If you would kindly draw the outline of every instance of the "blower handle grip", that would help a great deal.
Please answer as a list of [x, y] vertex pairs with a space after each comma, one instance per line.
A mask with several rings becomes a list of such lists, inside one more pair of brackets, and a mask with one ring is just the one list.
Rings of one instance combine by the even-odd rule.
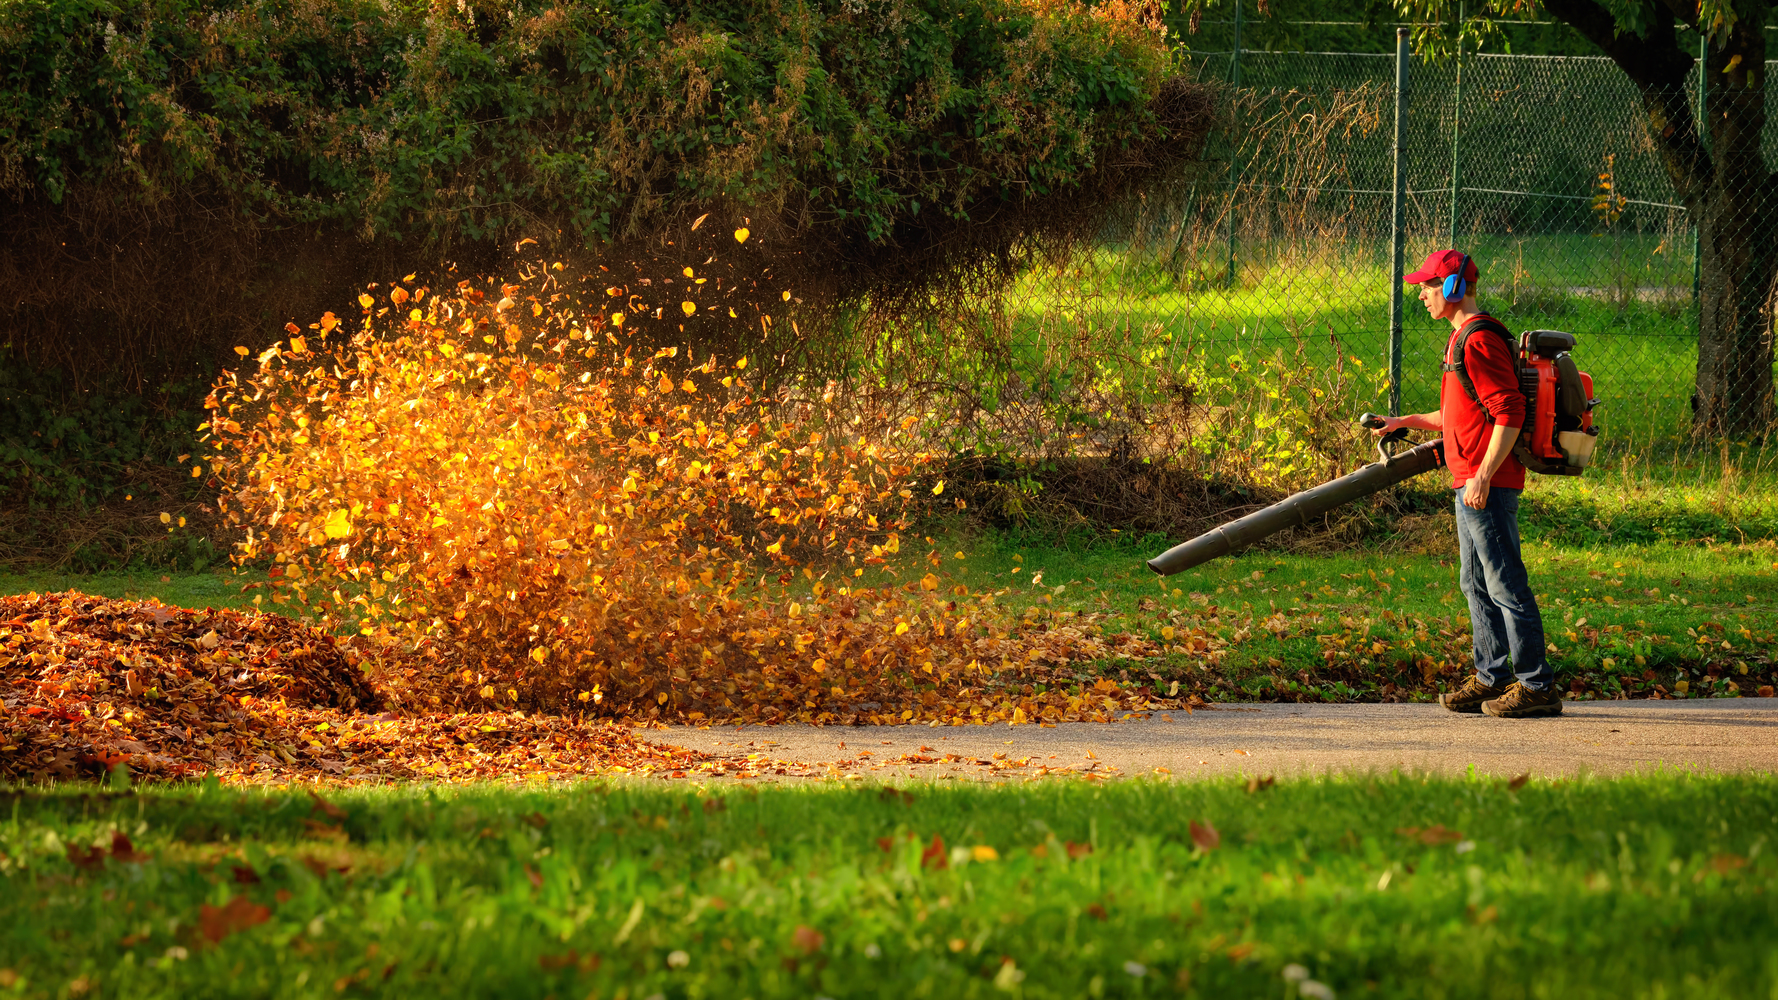
[[[1376, 446], [1380, 462], [1385, 466], [1391, 465], [1394, 457], [1392, 450], [1387, 447], [1406, 438], [1409, 428], [1399, 427], [1394, 430], [1379, 437]], [[1365, 428], [1375, 430], [1386, 426], [1385, 418], [1377, 414], [1368, 412], [1361, 415], [1358, 422]]]

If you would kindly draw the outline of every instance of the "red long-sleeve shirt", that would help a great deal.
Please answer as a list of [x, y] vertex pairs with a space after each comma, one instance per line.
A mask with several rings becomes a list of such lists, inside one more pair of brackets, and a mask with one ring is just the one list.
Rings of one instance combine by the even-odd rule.
[[[1452, 474], [1454, 487], [1462, 487], [1479, 469], [1496, 425], [1522, 429], [1526, 416], [1526, 400], [1518, 383], [1512, 351], [1503, 337], [1483, 329], [1473, 329], [1467, 340], [1464, 364], [1480, 402], [1472, 401], [1455, 372], [1444, 371], [1441, 389], [1441, 408], [1445, 457]], [[1491, 485], [1506, 488], [1524, 488], [1525, 470], [1517, 458], [1509, 454], [1491, 480]], [[1459, 333], [1454, 329], [1445, 351], [1445, 363], [1451, 364]]]

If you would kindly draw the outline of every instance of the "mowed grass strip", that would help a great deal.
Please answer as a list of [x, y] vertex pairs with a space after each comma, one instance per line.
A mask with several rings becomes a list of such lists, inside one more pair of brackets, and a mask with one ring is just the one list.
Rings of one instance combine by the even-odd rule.
[[1523, 783], [1390, 776], [1256, 783], [1047, 782], [1002, 787], [836, 786], [702, 788], [596, 782], [532, 789], [484, 785], [350, 790], [320, 801], [301, 791], [10, 792], [0, 833], [0, 923], [9, 995], [52, 997], [342, 996], [659, 997], [1287, 996], [1286, 970], [1308, 975], [1342, 996], [1765, 996], [1778, 982], [1769, 931], [1778, 919], [1770, 836], [1778, 824], [1778, 779], [1664, 774], [1621, 779]]

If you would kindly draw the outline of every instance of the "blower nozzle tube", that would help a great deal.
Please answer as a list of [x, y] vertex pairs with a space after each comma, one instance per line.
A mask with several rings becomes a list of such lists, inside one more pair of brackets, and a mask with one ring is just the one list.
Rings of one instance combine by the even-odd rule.
[[1147, 562], [1148, 567], [1161, 576], [1172, 575], [1242, 549], [1287, 528], [1307, 524], [1331, 510], [1444, 465], [1443, 442], [1436, 439], [1418, 445], [1403, 454], [1391, 456], [1383, 451], [1384, 458], [1344, 477], [1295, 494], [1278, 503], [1221, 526], [1174, 547]]

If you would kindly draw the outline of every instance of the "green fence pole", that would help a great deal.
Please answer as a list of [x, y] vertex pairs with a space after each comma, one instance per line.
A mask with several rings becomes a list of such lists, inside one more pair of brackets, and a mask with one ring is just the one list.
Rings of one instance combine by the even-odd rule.
[[[1695, 119], [1695, 128], [1700, 144], [1706, 144], [1706, 94], [1708, 77], [1705, 66], [1707, 54], [1707, 35], [1700, 26], [1697, 63], [1698, 69], [1698, 78]], [[1693, 218], [1694, 237], [1693, 246], [1693, 293], [1694, 307], [1699, 307], [1701, 302], [1701, 245], [1699, 219]]]
[[1460, 154], [1461, 112], [1463, 104], [1463, 58], [1462, 35], [1466, 6], [1460, 2], [1457, 23], [1457, 40], [1453, 116], [1450, 221], [1450, 246], [1458, 246], [1460, 179]]
[[[1236, 283], [1236, 245], [1235, 201], [1240, 181], [1240, 148], [1239, 141], [1231, 156], [1230, 175], [1230, 198], [1228, 210], [1227, 255], [1225, 282], [1230, 288]], [[1233, 37], [1229, 77], [1230, 88], [1238, 88], [1240, 84], [1243, 6], [1241, 0], [1234, 3]]]
[[1402, 317], [1404, 262], [1406, 169], [1404, 148], [1409, 76], [1409, 39], [1408, 28], [1397, 29], [1395, 95], [1395, 129], [1392, 234], [1391, 298], [1389, 342], [1390, 414], [1399, 417], [1401, 410], [1401, 386], [1403, 323]]

